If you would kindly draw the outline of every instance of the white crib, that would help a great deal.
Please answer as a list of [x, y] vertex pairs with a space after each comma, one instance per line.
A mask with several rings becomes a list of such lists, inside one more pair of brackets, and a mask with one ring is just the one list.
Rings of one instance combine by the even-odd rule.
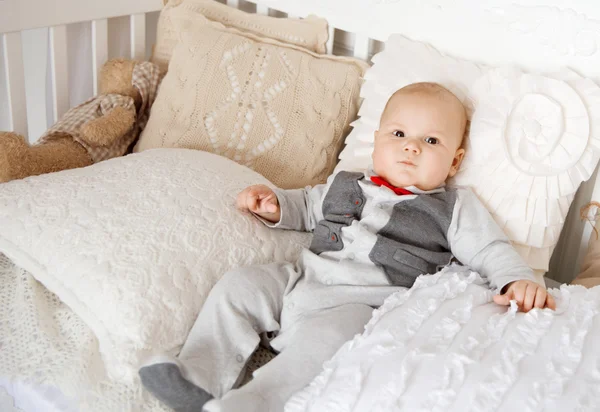
[[[313, 14], [326, 18], [330, 24], [328, 53], [350, 55], [366, 60], [382, 49], [383, 43], [391, 33], [401, 33], [413, 39], [430, 43], [440, 50], [458, 57], [493, 65], [512, 63], [533, 71], [548, 71], [567, 66], [600, 83], [600, 2], [585, 0], [522, 0], [511, 2], [504, 0], [457, 0], [450, 2], [438, 0], [261, 0], [254, 2], [239, 0], [222, 0], [229, 6], [264, 15], [302, 17]], [[38, 132], [57, 120], [73, 105], [72, 90], [82, 86], [74, 81], [69, 62], [80, 58], [89, 58], [83, 77], [87, 83], [79, 92], [80, 100], [97, 93], [99, 70], [106, 60], [115, 54], [114, 46], [128, 54], [124, 56], [143, 60], [149, 57], [155, 37], [155, 27], [162, 0], [0, 0], [0, 129], [15, 131], [35, 140]], [[552, 259], [548, 277], [561, 282], [568, 282], [576, 275], [592, 231], [592, 227], [579, 219], [579, 208], [592, 200], [600, 200], [600, 181], [596, 180], [597, 169], [591, 179], [581, 187], [573, 203], [559, 242]], [[47, 28], [48, 47], [44, 44], [35, 47], [48, 53], [48, 88], [39, 76], [46, 76], [45, 68], [36, 71], [31, 62], [24, 58], [24, 51], [32, 47], [30, 29]], [[78, 50], [85, 53], [73, 56], [73, 47], [68, 43], [78, 32], [69, 30], [71, 24], [80, 24], [90, 35]], [[37, 96], [26, 93], [26, 84], [40, 84], [45, 87]], [[41, 112], [33, 133], [32, 117]]]
[[[450, 54], [489, 64], [516, 63], [527, 69], [549, 71], [565, 65], [595, 79], [600, 79], [600, 3], [581, 0], [570, 2], [563, 0], [545, 1], [543, 5], [530, 1], [509, 4], [502, 0], [471, 1], [465, 0], [448, 3], [440, 1], [388, 0], [319, 1], [267, 0], [254, 3], [240, 0], [226, 0], [228, 5], [247, 11], [278, 16], [303, 16], [316, 14], [326, 18], [330, 25], [328, 47], [329, 53], [350, 54], [365, 60], [380, 49], [390, 33], [400, 32], [416, 40], [425, 41]], [[91, 59], [91, 73], [86, 74], [87, 84], [81, 100], [97, 92], [98, 70], [111, 54], [110, 45], [115, 42], [133, 58], [144, 59], [149, 56], [154, 39], [157, 12], [162, 6], [161, 0], [105, 0], [97, 3], [72, 0], [0, 0], [1, 65], [0, 70], [0, 124], [3, 130], [11, 130], [28, 135], [28, 114], [43, 114], [36, 129], [43, 130], [58, 119], [71, 105], [69, 87], [74, 87], [69, 67], [68, 44], [68, 24], [82, 23], [91, 33], [88, 44], [81, 47]], [[549, 277], [562, 282], [570, 281], [577, 271], [592, 229], [579, 219], [579, 209], [591, 199], [600, 199], [600, 188], [595, 175], [581, 187], [572, 207], [560, 241], [553, 256]], [[48, 27], [48, 95], [40, 93], [30, 101], [26, 99], [26, 82], [38, 82], [44, 74], [32, 69], [24, 59], [24, 39], [32, 42], [27, 30]], [[120, 26], [110, 23], [118, 17], [121, 30], [112, 34]], [[38, 138], [32, 133], [30, 141]]]

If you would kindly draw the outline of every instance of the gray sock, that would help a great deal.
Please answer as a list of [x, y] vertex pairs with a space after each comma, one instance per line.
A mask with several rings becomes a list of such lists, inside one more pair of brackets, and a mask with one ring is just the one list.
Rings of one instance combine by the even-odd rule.
[[143, 386], [149, 391], [158, 399], [168, 406], [179, 412], [197, 412], [201, 411], [204, 404], [213, 398], [210, 394], [203, 389], [191, 383], [183, 377], [179, 368], [176, 364], [170, 363], [158, 363], [140, 368], [139, 373]]

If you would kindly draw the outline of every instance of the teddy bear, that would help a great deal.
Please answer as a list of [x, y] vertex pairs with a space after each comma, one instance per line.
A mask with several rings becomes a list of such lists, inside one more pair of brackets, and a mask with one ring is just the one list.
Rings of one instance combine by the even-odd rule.
[[99, 95], [71, 109], [34, 144], [30, 146], [23, 136], [10, 132], [0, 132], [0, 183], [31, 176], [86, 166], [115, 157], [122, 156], [130, 152], [139, 134], [146, 124], [149, 116], [151, 106], [154, 101], [161, 78], [158, 67], [154, 63], [122, 59], [112, 59], [105, 63], [100, 72]]

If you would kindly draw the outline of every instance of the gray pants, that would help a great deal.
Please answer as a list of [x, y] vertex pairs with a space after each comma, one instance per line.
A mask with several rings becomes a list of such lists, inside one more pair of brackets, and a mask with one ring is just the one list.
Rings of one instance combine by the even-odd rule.
[[[303, 273], [291, 264], [271, 264], [240, 269], [228, 273], [215, 285], [199, 315], [178, 357], [178, 362], [191, 382], [211, 393], [216, 398], [205, 405], [205, 411], [281, 412], [289, 397], [309, 383], [322, 369], [323, 362], [327, 360], [348, 340], [362, 332], [371, 315], [374, 306], [380, 306], [386, 296], [399, 288], [385, 285], [362, 286], [354, 285], [329, 285], [307, 280]], [[259, 344], [261, 332], [277, 331], [278, 335], [270, 344], [280, 352], [277, 357], [254, 373], [253, 380], [239, 389], [234, 389], [247, 361]]]

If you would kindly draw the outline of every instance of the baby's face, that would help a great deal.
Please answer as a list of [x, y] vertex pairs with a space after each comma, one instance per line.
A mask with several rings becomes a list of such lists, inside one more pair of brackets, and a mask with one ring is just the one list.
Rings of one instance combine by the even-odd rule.
[[464, 153], [460, 147], [465, 130], [466, 120], [464, 109], [459, 100], [448, 92], [443, 94], [418, 91], [396, 93], [391, 99], [381, 119], [379, 130], [375, 132], [375, 143], [372, 157], [374, 171], [393, 185], [399, 187], [415, 186], [422, 190], [431, 190], [438, 187], [457, 172]]

